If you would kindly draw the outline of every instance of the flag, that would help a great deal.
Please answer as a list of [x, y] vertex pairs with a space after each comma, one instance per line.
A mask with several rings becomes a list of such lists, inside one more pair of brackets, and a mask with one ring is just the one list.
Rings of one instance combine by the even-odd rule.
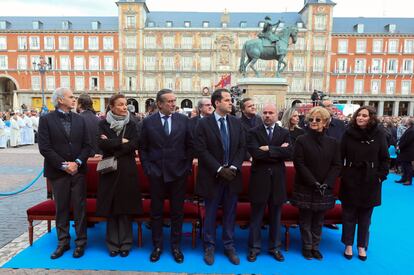
[[219, 88], [217, 87], [223, 88], [227, 86], [227, 85], [231, 85], [231, 74], [227, 74], [229, 75], [222, 75], [220, 80], [215, 86], [215, 88]]

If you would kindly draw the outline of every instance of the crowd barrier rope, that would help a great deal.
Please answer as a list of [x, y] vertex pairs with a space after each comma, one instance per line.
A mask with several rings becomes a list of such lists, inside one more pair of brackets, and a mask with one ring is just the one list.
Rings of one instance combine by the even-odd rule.
[[1, 193], [0, 192], [0, 197], [11, 196], [16, 195], [25, 191], [37, 182], [37, 180], [41, 177], [43, 173], [43, 168], [36, 177], [29, 183], [19, 190], [11, 192]]

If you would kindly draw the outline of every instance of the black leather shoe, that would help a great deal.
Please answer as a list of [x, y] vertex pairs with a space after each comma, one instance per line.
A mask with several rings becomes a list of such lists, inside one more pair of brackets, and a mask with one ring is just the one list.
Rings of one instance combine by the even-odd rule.
[[353, 254], [349, 254], [351, 255], [344, 253], [346, 252], [343, 253], [344, 257], [348, 260], [351, 260], [353, 256]]
[[340, 228], [335, 224], [325, 224], [324, 226], [327, 228], [335, 230], [338, 230]]
[[257, 258], [257, 255], [258, 253], [252, 250], [249, 250], [247, 257], [247, 260], [250, 262], [255, 262]]
[[323, 256], [319, 250], [311, 250], [311, 253], [313, 257], [314, 258], [318, 260], [322, 260], [323, 258]]
[[358, 255], [358, 258], [362, 261], [366, 261], [367, 260], [367, 256]]
[[401, 180], [396, 180], [393, 182], [398, 183], [402, 183], [406, 181], [404, 180], [403, 180], [399, 179]]
[[213, 265], [215, 259], [214, 258], [214, 249], [212, 248], [206, 248], [204, 251], [204, 256], [203, 258], [206, 264], [211, 265]]
[[120, 254], [121, 257], [127, 257], [129, 255], [129, 251], [127, 250], [123, 250], [125, 251], [121, 251]]
[[404, 184], [402, 185], [407, 186], [412, 185], [412, 182], [408, 181], [402, 183]]
[[282, 253], [280, 252], [282, 251], [276, 250], [272, 250], [268, 252], [270, 253], [269, 254], [278, 261], [281, 262], [283, 262], [285, 259]]
[[79, 258], [83, 256], [84, 254], [84, 250], [85, 250], [84, 246], [77, 246], [74, 251], [73, 253], [73, 257], [75, 258]]
[[152, 262], [157, 262], [159, 260], [162, 253], [162, 250], [159, 248], [154, 248], [152, 252], [151, 251], [150, 260]]
[[225, 254], [231, 263], [235, 265], [239, 265], [240, 264], [240, 260], [235, 250], [225, 250], [224, 254]]
[[181, 250], [177, 248], [176, 248], [172, 250], [172, 254], [175, 261], [175, 262], [179, 263], [183, 263], [184, 259], [184, 256]]
[[109, 255], [111, 256], [109, 257], [114, 257], [118, 255], [119, 253], [119, 251], [110, 251]]
[[56, 259], [60, 257], [67, 251], [71, 248], [70, 247], [69, 245], [64, 245], [66, 246], [60, 246], [51, 254], [50, 258], [52, 259]]
[[303, 255], [305, 259], [310, 260], [314, 257], [313, 256], [312, 253], [310, 249], [302, 249], [302, 255]]

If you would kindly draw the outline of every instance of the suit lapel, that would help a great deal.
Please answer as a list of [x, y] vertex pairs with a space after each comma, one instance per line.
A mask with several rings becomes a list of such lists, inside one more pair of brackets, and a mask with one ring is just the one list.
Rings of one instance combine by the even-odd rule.
[[178, 120], [176, 112], [175, 114], [174, 112], [171, 116], [171, 131], [169, 136], [167, 137], [171, 137], [178, 129], [179, 127], [178, 123], [179, 125], [179, 120]]
[[153, 120], [155, 130], [164, 138], [167, 138], [167, 135], [165, 134], [163, 126], [161, 122], [161, 117], [159, 113], [159, 112], [155, 114], [154, 115]]
[[213, 132], [219, 141], [222, 143], [221, 138], [221, 137], [217, 123], [216, 119], [215, 118], [214, 114], [210, 115], [212, 116], [207, 117], [207, 119]]
[[258, 131], [260, 138], [261, 136], [261, 140], [263, 144], [269, 144], [268, 133], [268, 132], [264, 125], [263, 124], [260, 128], [259, 126], [259, 133]]
[[59, 111], [56, 110], [55, 109], [54, 114], [52, 117], [54, 118], [55, 125], [56, 124], [60, 131], [66, 139], [68, 142], [69, 140], [69, 136], [67, 135], [65, 130], [63, 126], [61, 120], [60, 122], [59, 116], [57, 112]]

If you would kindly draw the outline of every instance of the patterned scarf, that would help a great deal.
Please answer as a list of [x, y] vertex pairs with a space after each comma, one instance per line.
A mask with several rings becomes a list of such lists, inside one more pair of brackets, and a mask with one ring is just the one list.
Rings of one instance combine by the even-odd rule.
[[110, 111], [109, 110], [106, 116], [106, 120], [110, 125], [110, 129], [111, 129], [117, 133], [118, 137], [124, 127], [125, 126], [129, 123], [130, 117], [130, 113], [128, 112], [129, 113], [125, 116], [120, 116], [116, 115]]

